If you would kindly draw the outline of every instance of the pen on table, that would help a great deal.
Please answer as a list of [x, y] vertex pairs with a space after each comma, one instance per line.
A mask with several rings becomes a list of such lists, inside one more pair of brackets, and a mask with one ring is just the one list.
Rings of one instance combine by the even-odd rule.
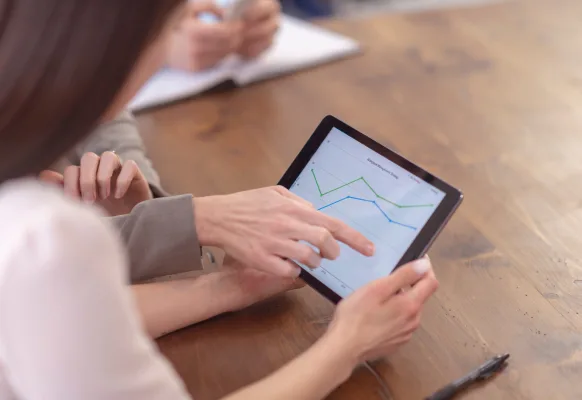
[[481, 381], [487, 380], [506, 366], [506, 361], [510, 356], [508, 353], [503, 355], [498, 355], [465, 376], [447, 385], [425, 399], [426, 400], [447, 400], [451, 399], [459, 393], [475, 383]]

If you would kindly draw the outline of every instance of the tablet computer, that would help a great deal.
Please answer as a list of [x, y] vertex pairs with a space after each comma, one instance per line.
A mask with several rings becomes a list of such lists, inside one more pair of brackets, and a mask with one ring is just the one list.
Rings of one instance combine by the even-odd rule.
[[321, 266], [315, 269], [299, 264], [302, 269], [301, 276], [310, 286], [335, 303], [359, 288], [374, 280], [388, 275], [398, 267], [423, 256], [444, 227], [463, 199], [461, 192], [393, 151], [383, 146], [335, 117], [327, 116], [320, 124], [282, 178], [279, 184], [312, 203], [318, 210], [341, 220], [362, 233], [375, 244], [376, 250], [374, 257], [366, 257], [340, 243], [341, 253], [336, 261], [323, 260]]

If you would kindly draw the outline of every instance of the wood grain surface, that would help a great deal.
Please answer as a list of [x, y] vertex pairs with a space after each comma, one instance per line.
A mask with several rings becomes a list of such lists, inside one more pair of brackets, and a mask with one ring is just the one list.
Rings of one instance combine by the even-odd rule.
[[[582, 399], [582, 124], [582, 3], [578, 0], [525, 0], [487, 7], [406, 15], [384, 15], [369, 19], [325, 21], [323, 25], [362, 41], [366, 51], [362, 56], [240, 89], [211, 94], [139, 116], [149, 148], [168, 190], [203, 195], [231, 192], [275, 184], [324, 115], [333, 114], [464, 190], [465, 203], [430, 251], [442, 287], [426, 308], [421, 329], [408, 346], [376, 366], [388, 382], [395, 399], [420, 399], [497, 353], [511, 352], [510, 366], [502, 375], [462, 396], [467, 399]], [[215, 399], [268, 374], [310, 346], [324, 330], [326, 322], [334, 308], [308, 287], [235, 314], [222, 316], [163, 338], [159, 343], [197, 400]], [[377, 383], [362, 369], [331, 395], [330, 399], [377, 399]]]

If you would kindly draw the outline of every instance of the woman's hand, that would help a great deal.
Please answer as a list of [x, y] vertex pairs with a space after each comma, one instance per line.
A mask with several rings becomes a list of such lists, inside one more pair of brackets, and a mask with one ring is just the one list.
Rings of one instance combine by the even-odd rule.
[[255, 58], [264, 52], [272, 45], [274, 37], [279, 27], [280, 22], [281, 6], [277, 0], [255, 0], [243, 16], [244, 26], [242, 32], [242, 42], [238, 51], [241, 56], [245, 58]]
[[336, 311], [335, 317], [326, 334], [313, 346], [299, 357], [264, 379], [229, 396], [225, 400], [244, 400], [260, 398], [277, 399], [323, 399], [337, 386], [348, 379], [353, 369], [361, 362], [390, 354], [409, 339], [419, 325], [420, 311], [424, 303], [435, 291], [438, 285], [427, 257], [402, 267], [389, 276], [378, 280], [357, 291], [341, 302]]
[[324, 337], [334, 343], [338, 351], [342, 351], [347, 355], [352, 355], [353, 366], [367, 360], [389, 355], [402, 345], [408, 342], [420, 323], [420, 315], [424, 304], [438, 288], [438, 282], [435, 277], [429, 259], [425, 257], [401, 267], [389, 276], [375, 281], [357, 291], [339, 303], [334, 319]]
[[283, 278], [261, 272], [255, 269], [243, 268], [228, 261], [224, 267], [212, 272], [195, 277], [184, 278], [133, 285], [132, 289], [147, 332], [154, 338], [199, 322], [223, 313], [237, 311], [274, 295], [302, 286], [302, 281], [289, 278]]
[[301, 269], [290, 260], [295, 260], [313, 268], [319, 267], [322, 258], [334, 259], [339, 256], [340, 249], [338, 241], [342, 242], [364, 255], [371, 256], [374, 252], [374, 245], [361, 234], [340, 221], [315, 210], [311, 204], [281, 187], [269, 187], [223, 196], [206, 197], [194, 199], [194, 208], [197, 233], [201, 244], [223, 248], [227, 254], [248, 267], [255, 268], [280, 276], [297, 277]]
[[137, 204], [153, 197], [148, 183], [135, 162], [131, 160], [122, 163], [119, 157], [113, 152], [104, 152], [101, 156], [91, 153], [85, 153], [81, 159], [80, 166], [70, 166], [66, 168], [63, 175], [50, 171], [45, 171], [40, 175], [40, 179], [48, 182], [57, 184], [62, 186], [66, 195], [72, 198], [79, 199], [87, 203], [96, 203], [103, 207], [111, 216], [120, 215], [129, 213]]
[[283, 277], [264, 272], [254, 268], [243, 267], [239, 262], [229, 259], [223, 264], [222, 271], [232, 271], [235, 282], [235, 291], [239, 293], [238, 300], [233, 311], [239, 310], [274, 296], [291, 290], [298, 289], [306, 285], [300, 278], [287, 277]]
[[210, 23], [200, 20], [200, 16], [205, 13], [213, 14], [220, 20], [223, 16], [223, 10], [211, 1], [200, 2], [196, 1], [187, 3], [187, 13], [179, 25], [170, 34], [167, 51], [167, 64], [171, 67], [195, 72], [211, 68], [223, 60], [228, 55], [235, 52], [240, 47], [242, 39], [242, 23], [235, 21], [225, 21], [221, 20], [214, 23]]

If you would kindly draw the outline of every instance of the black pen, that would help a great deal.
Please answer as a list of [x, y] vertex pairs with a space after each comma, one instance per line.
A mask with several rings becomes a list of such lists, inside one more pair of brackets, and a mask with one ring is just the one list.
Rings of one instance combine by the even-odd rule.
[[451, 399], [459, 393], [474, 383], [488, 379], [493, 375], [505, 367], [507, 359], [511, 356], [508, 353], [503, 355], [499, 355], [491, 359], [467, 375], [451, 383], [425, 399], [426, 400], [447, 400]]

